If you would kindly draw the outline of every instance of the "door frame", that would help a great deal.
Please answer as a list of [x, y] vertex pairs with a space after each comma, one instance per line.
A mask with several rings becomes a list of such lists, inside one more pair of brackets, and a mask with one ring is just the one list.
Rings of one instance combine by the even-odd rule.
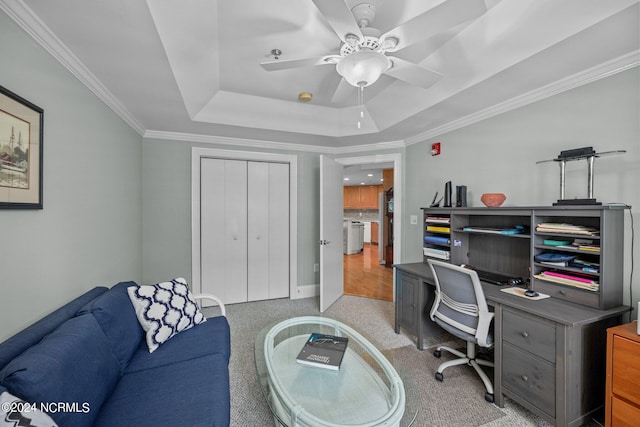
[[289, 164], [289, 191], [290, 197], [289, 210], [289, 298], [296, 295], [297, 285], [297, 172], [297, 156], [293, 155], [243, 151], [198, 147], [192, 147], [191, 154], [191, 227], [192, 289], [201, 293], [201, 215], [200, 194], [201, 190], [200, 179], [202, 158], [215, 158], [235, 160], [272, 162]]
[[[398, 263], [402, 262], [401, 249], [401, 241], [402, 207], [403, 186], [402, 177], [402, 153], [390, 153], [388, 154], [382, 154], [357, 157], [339, 158], [334, 159], [345, 166], [366, 164], [387, 163], [393, 161], [394, 189], [394, 209], [393, 234], [394, 238], [393, 245], [393, 263]], [[393, 276], [393, 298], [395, 303], [396, 291], [396, 277], [395, 273]]]

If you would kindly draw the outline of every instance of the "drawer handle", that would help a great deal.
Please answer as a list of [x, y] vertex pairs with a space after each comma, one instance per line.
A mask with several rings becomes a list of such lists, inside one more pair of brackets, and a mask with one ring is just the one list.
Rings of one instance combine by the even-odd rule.
[[560, 290], [559, 293], [564, 296], [565, 294], [566, 296], [566, 291], [564, 290]]
[[521, 334], [521, 336], [524, 338], [528, 338], [529, 335], [528, 332], [524, 331]]
[[528, 381], [528, 377], [526, 375], [522, 375], [521, 377], [523, 381], [527, 382]]

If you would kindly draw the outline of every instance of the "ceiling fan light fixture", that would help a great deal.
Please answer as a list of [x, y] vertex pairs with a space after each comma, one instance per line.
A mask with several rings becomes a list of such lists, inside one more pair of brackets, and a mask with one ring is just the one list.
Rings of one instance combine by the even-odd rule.
[[364, 49], [350, 54], [340, 60], [336, 67], [337, 72], [351, 85], [357, 87], [366, 87], [374, 83], [390, 66], [390, 61], [383, 53], [370, 50]]
[[388, 37], [384, 39], [383, 39], [381, 43], [381, 49], [384, 50], [388, 50], [395, 49], [399, 42], [399, 39], [395, 37]]

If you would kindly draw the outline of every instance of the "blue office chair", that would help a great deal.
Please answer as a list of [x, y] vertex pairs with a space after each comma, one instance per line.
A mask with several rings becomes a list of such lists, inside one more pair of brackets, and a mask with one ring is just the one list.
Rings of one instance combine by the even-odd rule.
[[443, 381], [443, 371], [450, 366], [467, 364], [473, 367], [482, 380], [486, 388], [485, 398], [490, 404], [494, 402], [493, 386], [491, 380], [479, 365], [494, 367], [494, 362], [476, 358], [476, 345], [486, 348], [493, 348], [493, 338], [490, 327], [495, 313], [489, 312], [480, 281], [476, 272], [472, 270], [436, 260], [428, 260], [436, 283], [435, 301], [430, 312], [430, 318], [448, 332], [453, 335], [466, 341], [467, 347], [466, 355], [460, 351], [446, 346], [438, 346], [434, 352], [434, 356], [440, 358], [442, 349], [460, 357], [443, 363], [439, 366], [435, 376], [436, 380]]

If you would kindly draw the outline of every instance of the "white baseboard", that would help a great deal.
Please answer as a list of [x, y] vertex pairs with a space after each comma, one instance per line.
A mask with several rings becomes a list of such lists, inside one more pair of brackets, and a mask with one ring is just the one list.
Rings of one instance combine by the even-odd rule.
[[291, 299], [298, 299], [319, 296], [319, 284], [313, 284], [311, 285], [304, 285], [296, 287], [296, 293], [289, 298]]

